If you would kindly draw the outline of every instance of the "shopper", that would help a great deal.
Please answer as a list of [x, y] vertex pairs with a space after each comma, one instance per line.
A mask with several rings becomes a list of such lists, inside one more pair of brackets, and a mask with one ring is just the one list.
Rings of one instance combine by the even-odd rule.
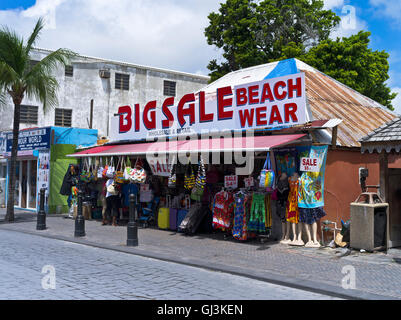
[[108, 179], [105, 186], [106, 186], [106, 202], [107, 204], [106, 215], [108, 218], [112, 217], [112, 224], [113, 226], [117, 226], [117, 219], [121, 200], [119, 196], [120, 192], [120, 186], [116, 183], [115, 182], [114, 178], [109, 178], [111, 179]]

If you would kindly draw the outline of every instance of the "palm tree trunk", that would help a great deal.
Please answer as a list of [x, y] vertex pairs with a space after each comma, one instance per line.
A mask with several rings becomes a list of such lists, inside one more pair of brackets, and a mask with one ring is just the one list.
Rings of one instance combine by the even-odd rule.
[[7, 209], [6, 215], [5, 217], [5, 221], [12, 222], [14, 221], [14, 199], [15, 191], [16, 169], [17, 159], [18, 143], [20, 120], [20, 104], [14, 104], [14, 114], [13, 135], [11, 156], [8, 175], [9, 179], [8, 186]]

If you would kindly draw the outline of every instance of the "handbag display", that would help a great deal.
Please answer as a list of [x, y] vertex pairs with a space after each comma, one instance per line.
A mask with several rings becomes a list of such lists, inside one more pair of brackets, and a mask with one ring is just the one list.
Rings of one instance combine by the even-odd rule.
[[139, 161], [139, 159], [137, 159], [136, 162], [134, 169], [135, 170], [132, 170], [130, 175], [131, 177], [130, 179], [132, 182], [142, 184], [146, 182], [146, 177], [147, 177], [145, 169], [144, 169]]
[[113, 162], [113, 158], [111, 158], [111, 161], [109, 166], [107, 166], [107, 168], [105, 176], [108, 178], [113, 178], [115, 174], [115, 168]]
[[268, 189], [265, 191], [273, 191], [273, 188], [275, 176], [275, 172], [271, 169], [270, 154], [268, 151], [267, 155], [266, 160], [260, 174], [259, 186], [260, 188], [264, 188]]
[[125, 183], [124, 176], [123, 168], [124, 166], [124, 159], [120, 157], [116, 168], [117, 170], [115, 174], [115, 178], [116, 183], [121, 183], [119, 184]]
[[176, 188], [176, 170], [175, 159], [174, 159], [171, 165], [171, 169], [170, 174], [168, 180], [168, 187], [171, 188]]
[[190, 161], [189, 160], [184, 178], [184, 188], [188, 190], [190, 190], [194, 187], [195, 183], [195, 176], [193, 172], [192, 166]]

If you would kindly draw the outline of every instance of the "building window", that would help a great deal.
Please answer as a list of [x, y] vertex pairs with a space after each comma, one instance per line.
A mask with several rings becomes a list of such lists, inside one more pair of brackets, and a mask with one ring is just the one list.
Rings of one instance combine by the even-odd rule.
[[24, 105], [20, 105], [20, 123], [31, 124], [37, 124], [38, 122], [38, 106]]
[[73, 77], [73, 66], [68, 65], [66, 66], [65, 67], [65, 76], [72, 77]]
[[128, 90], [129, 90], [129, 75], [127, 74], [115, 73], [115, 89]]
[[176, 82], [170, 81], [165, 80], [164, 83], [164, 95], [167, 96], [176, 96]]
[[56, 108], [55, 111], [55, 126], [70, 127], [72, 126], [72, 109], [66, 109]]

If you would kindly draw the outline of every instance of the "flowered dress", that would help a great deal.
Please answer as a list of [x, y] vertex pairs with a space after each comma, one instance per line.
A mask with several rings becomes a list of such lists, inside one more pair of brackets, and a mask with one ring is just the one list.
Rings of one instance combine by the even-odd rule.
[[233, 237], [238, 240], [247, 240], [247, 222], [246, 205], [245, 207], [246, 201], [246, 196], [243, 192], [239, 192], [234, 195], [235, 203], [234, 216]]
[[289, 182], [290, 189], [286, 208], [286, 218], [288, 222], [294, 223], [298, 223], [299, 221], [298, 197], [299, 184], [299, 180], [298, 179], [294, 180], [290, 179]]
[[231, 229], [233, 224], [233, 220], [234, 204], [235, 204], [233, 195], [229, 192], [223, 191], [216, 194], [215, 196], [213, 212], [213, 225], [215, 229], [221, 229], [225, 231]]

